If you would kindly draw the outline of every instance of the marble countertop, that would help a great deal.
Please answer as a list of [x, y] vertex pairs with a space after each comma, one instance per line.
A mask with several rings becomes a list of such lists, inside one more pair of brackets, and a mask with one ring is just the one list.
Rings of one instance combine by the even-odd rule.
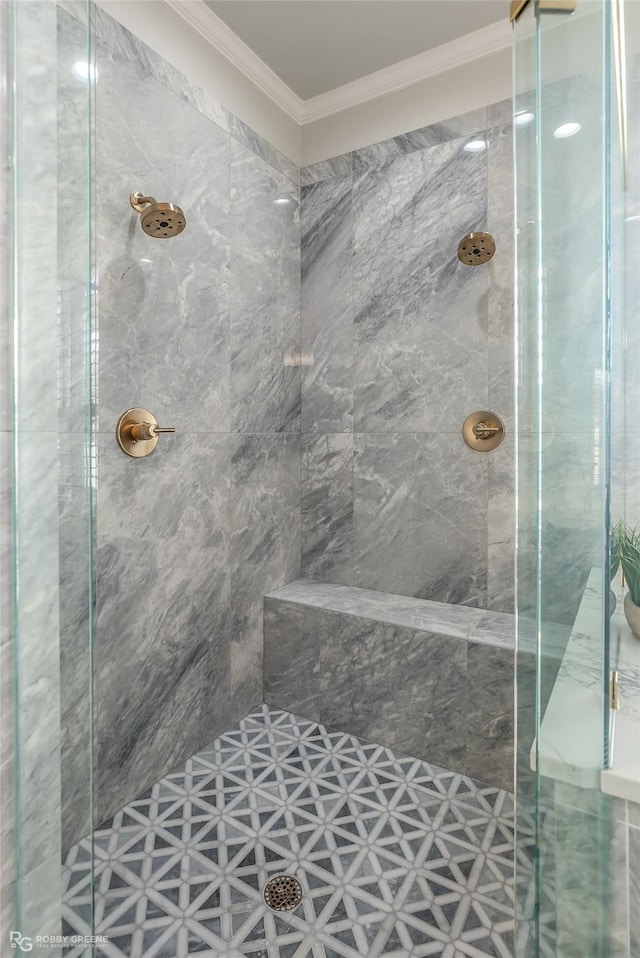
[[610, 667], [619, 670], [620, 709], [615, 716], [613, 728], [613, 760], [611, 769], [602, 769], [603, 728], [606, 718], [603, 700], [603, 652], [601, 610], [601, 570], [592, 569], [542, 723], [539, 741], [533, 743], [531, 751], [532, 769], [539, 762], [540, 771], [548, 777], [586, 788], [600, 787], [606, 793], [633, 801], [640, 801], [640, 641], [633, 636], [624, 616], [622, 590], [618, 589], [616, 608], [611, 620]]

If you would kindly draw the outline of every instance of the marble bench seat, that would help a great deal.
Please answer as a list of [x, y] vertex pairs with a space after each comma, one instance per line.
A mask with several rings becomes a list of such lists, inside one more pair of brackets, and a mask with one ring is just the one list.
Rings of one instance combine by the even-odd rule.
[[515, 627], [512, 615], [310, 580], [297, 580], [265, 597], [265, 643], [264, 676], [266, 702], [396, 750], [507, 789], [513, 788], [513, 678]]

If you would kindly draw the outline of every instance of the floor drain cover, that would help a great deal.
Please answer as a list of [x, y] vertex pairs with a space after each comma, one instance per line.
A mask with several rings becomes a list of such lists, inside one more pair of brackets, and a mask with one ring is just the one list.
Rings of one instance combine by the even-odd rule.
[[264, 900], [269, 907], [277, 911], [290, 911], [297, 907], [302, 901], [302, 888], [299, 881], [290, 875], [283, 874], [275, 876], [268, 881], [264, 890]]

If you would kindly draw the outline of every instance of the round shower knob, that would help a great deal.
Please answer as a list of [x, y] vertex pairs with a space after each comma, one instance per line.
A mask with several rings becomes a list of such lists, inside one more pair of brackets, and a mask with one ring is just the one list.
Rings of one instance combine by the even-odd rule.
[[160, 434], [169, 433], [175, 433], [175, 427], [160, 427], [156, 419], [150, 411], [139, 407], [135, 407], [125, 411], [118, 421], [116, 429], [116, 439], [123, 452], [132, 457], [137, 458], [146, 457], [154, 451], [158, 443]]
[[489, 411], [484, 410], [475, 412], [468, 416], [463, 425], [462, 432], [465, 443], [471, 448], [477, 451], [489, 451], [495, 448], [503, 441], [505, 433], [504, 423], [498, 415]]

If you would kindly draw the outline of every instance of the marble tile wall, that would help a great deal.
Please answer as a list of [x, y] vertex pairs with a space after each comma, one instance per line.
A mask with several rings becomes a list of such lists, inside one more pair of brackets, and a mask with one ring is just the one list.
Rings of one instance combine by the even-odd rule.
[[640, 805], [609, 796], [600, 792], [542, 778], [540, 783], [539, 802], [540, 808], [539, 867], [541, 899], [540, 912], [542, 928], [549, 952], [560, 958], [579, 958], [586, 954], [603, 954], [610, 958], [635, 958], [640, 948], [640, 914], [637, 907], [640, 891]]
[[[300, 575], [300, 268], [299, 171], [239, 121], [201, 96], [151, 51], [98, 10], [96, 117], [96, 255], [98, 280], [96, 606], [95, 659], [97, 735], [96, 820], [103, 819], [262, 701], [262, 603], [264, 594]], [[162, 424], [176, 426], [149, 458], [135, 460], [122, 455], [113, 438], [115, 423], [125, 408], [138, 405], [150, 409]], [[188, 223], [183, 234], [163, 242], [146, 236], [128, 202], [134, 189], [181, 205]], [[67, 844], [83, 833], [78, 820], [68, 826]]]
[[[58, 934], [61, 920], [61, 785], [63, 676], [61, 672], [61, 609], [65, 609], [59, 519], [62, 458], [68, 448], [68, 427], [55, 417], [61, 396], [70, 385], [60, 322], [60, 269], [64, 244], [61, 209], [55, 198], [76, 179], [77, 165], [58, 161], [65, 130], [76, 119], [72, 102], [67, 113], [59, 108], [56, 72], [65, 58], [59, 55], [57, 9], [47, 1], [12, 7], [14, 43], [12, 57], [16, 77], [14, 149], [17, 160], [13, 181], [15, 188], [15, 244], [2, 243], [19, 265], [14, 283], [3, 283], [3, 316], [16, 305], [19, 319], [16, 339], [4, 321], [1, 325], [2, 370], [1, 497], [0, 561], [2, 577], [0, 657], [1, 734], [0, 741], [2, 819], [0, 880], [2, 951], [7, 945], [9, 927], [18, 927], [23, 934]], [[4, 197], [9, 174], [3, 138], [2, 188]], [[85, 777], [75, 798], [90, 795], [90, 779]], [[7, 374], [11, 355], [17, 371], [15, 384]], [[42, 195], [51, 198], [46, 217], [42, 217]], [[15, 530], [7, 516], [16, 503]], [[14, 728], [21, 761], [13, 756]], [[54, 958], [60, 949], [52, 946], [42, 952]], [[11, 588], [15, 584], [15, 616], [10, 604]], [[3, 32], [6, 25], [7, 4], [1, 10]], [[3, 216], [3, 225], [8, 231], [13, 224]], [[19, 802], [11, 809], [13, 795], [19, 795]], [[7, 275], [7, 262], [2, 263], [3, 280]], [[88, 248], [87, 230], [80, 234]], [[30, 187], [37, 182], [37, 195]]]
[[[91, 402], [91, 353], [87, 346], [92, 337], [92, 306], [91, 195], [88, 154], [92, 145], [91, 88], [77, 76], [74, 65], [87, 57], [87, 26], [58, 8], [57, 15], [57, 139], [58, 161], [57, 220], [58, 456], [58, 553], [60, 584], [59, 623], [59, 661], [60, 683], [62, 842], [68, 829], [77, 826], [84, 834], [92, 827], [92, 801], [93, 745], [91, 719], [92, 663], [92, 580], [91, 555], [94, 449], [89, 431]], [[41, 874], [45, 884], [48, 880], [46, 869]]]
[[[19, 603], [14, 627], [20, 638], [13, 665], [17, 674], [14, 689], [20, 717], [17, 737], [22, 755], [16, 770], [21, 805], [16, 809], [15, 832], [20, 858], [20, 898], [34, 875], [60, 852], [60, 764], [59, 589], [57, 465], [58, 457], [56, 424], [51, 422], [51, 411], [56, 409], [57, 386], [55, 365], [50, 362], [57, 351], [57, 331], [52, 320], [55, 315], [57, 254], [57, 209], [52, 209], [46, 223], [38, 222], [36, 198], [23, 195], [20, 180], [16, 215], [22, 227], [16, 251], [22, 266], [14, 293], [20, 305], [19, 377], [17, 385], [17, 473], [22, 477], [17, 492], [17, 534], [19, 546]], [[20, 17], [16, 29], [21, 41], [15, 51], [17, 75], [22, 79], [22, 106], [16, 134], [23, 178], [37, 183], [45, 195], [57, 195], [56, 85], [49, 80], [56, 67], [56, 9], [50, 4], [38, 2], [22, 6], [13, 16]], [[54, 884], [33, 903], [53, 917], [56, 930], [60, 919], [60, 899]], [[16, 916], [25, 935], [39, 927], [24, 910]], [[35, 76], [31, 66], [36, 62], [42, 64], [42, 72]]]
[[[4, 216], [0, 225], [0, 288], [6, 292], [0, 298], [0, 766], [0, 939], [4, 941], [5, 930], [13, 925], [13, 885], [15, 874], [13, 831], [14, 808], [13, 793], [13, 669], [11, 639], [12, 578], [11, 561], [11, 449], [10, 360], [11, 264], [9, 254], [10, 217]], [[11, 190], [9, 86], [3, 77], [0, 86], [0, 203], [5, 210], [9, 210]], [[0, 63], [9, 64], [10, 8], [7, 0], [0, 0]]]
[[[302, 354], [314, 361], [302, 367], [302, 574], [362, 587], [511, 612], [513, 604], [513, 230], [510, 103], [493, 106], [302, 169]], [[492, 455], [479, 455], [464, 445], [460, 433], [463, 420], [474, 409], [494, 408], [507, 422], [507, 440]], [[489, 266], [471, 269], [457, 261], [456, 246], [465, 233], [488, 228], [495, 236], [498, 251]], [[479, 153], [464, 148], [479, 138], [488, 146]]]
[[394, 596], [357, 588], [334, 587], [301, 580], [265, 598], [265, 702], [406, 754], [438, 763], [447, 759], [449, 768], [503, 788], [513, 788], [513, 616], [504, 614], [504, 623], [482, 611]]

